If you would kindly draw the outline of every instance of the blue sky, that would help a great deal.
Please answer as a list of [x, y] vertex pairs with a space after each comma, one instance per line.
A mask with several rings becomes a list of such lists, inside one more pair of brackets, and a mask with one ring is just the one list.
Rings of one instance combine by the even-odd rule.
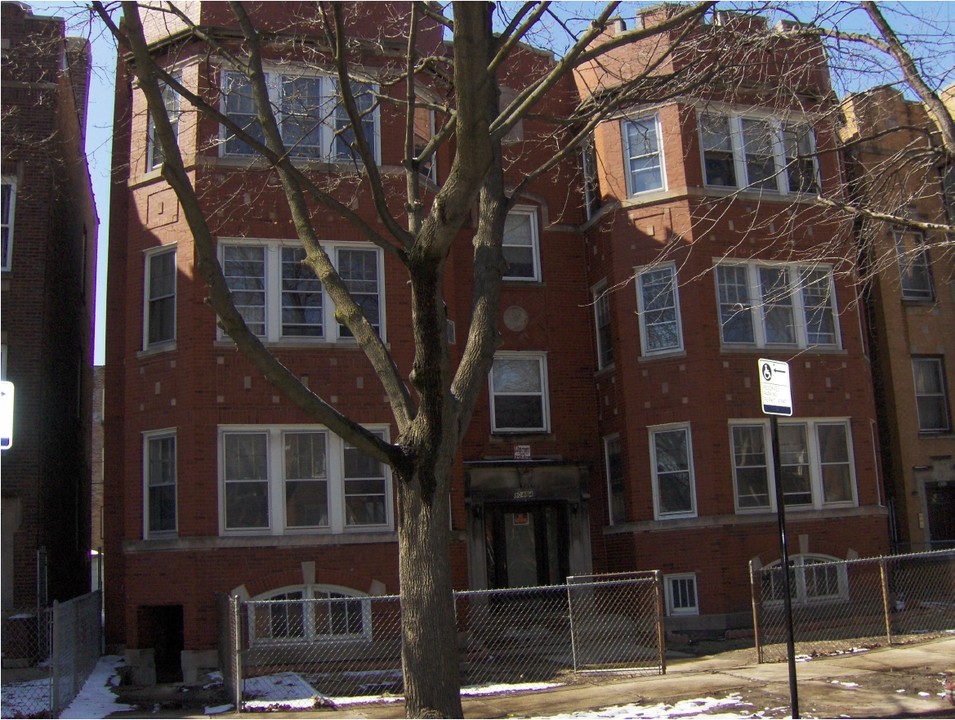
[[[36, 14], [66, 16], [71, 34], [88, 37], [92, 41], [94, 70], [91, 82], [86, 147], [100, 223], [99, 227], [95, 342], [94, 363], [104, 363], [105, 336], [105, 286], [108, 240], [109, 190], [114, 82], [116, 57], [115, 44], [103, 29], [89, 23], [82, 3], [42, 2], [29, 2]], [[955, 2], [909, 2], [880, 3], [887, 18], [923, 61], [925, 70], [938, 87], [948, 86], [955, 81]], [[792, 2], [785, 5], [785, 9], [805, 20], [821, 12], [839, 21], [839, 28], [859, 32], [869, 30], [867, 21], [853, 3]], [[837, 82], [837, 89], [859, 89], [859, 84], [872, 84], [890, 79], [882, 75], [857, 75], [842, 87]], [[600, 6], [595, 3], [567, 3], [566, 12], [584, 17], [594, 14]], [[630, 22], [643, 3], [623, 3], [619, 13]], [[734, 3], [726, 5], [758, 7], [758, 3]], [[923, 45], [919, 39], [931, 35], [932, 41]]]

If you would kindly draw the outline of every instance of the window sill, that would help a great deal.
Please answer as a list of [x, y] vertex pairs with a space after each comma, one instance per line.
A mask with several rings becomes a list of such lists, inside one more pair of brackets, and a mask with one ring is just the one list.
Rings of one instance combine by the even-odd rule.
[[767, 346], [726, 344], [721, 342], [720, 349], [721, 354], [745, 354], [768, 353], [791, 354], [796, 353], [803, 356], [809, 353], [832, 355], [848, 355], [847, 349], [835, 346], [809, 346], [801, 347], [796, 345], [788, 346], [775, 345]]
[[138, 359], [142, 359], [177, 350], [177, 341], [173, 340], [173, 341], [163, 343], [159, 343], [142, 350], [136, 352], [136, 356]]
[[503, 443], [506, 442], [518, 442], [522, 440], [531, 440], [554, 439], [550, 430], [491, 430], [491, 442]]
[[[308, 350], [323, 349], [335, 349], [362, 352], [361, 348], [355, 340], [351, 338], [339, 340], [313, 339], [292, 339], [268, 340], [259, 338], [263, 345], [268, 348], [287, 349], [304, 349]], [[231, 338], [225, 337], [215, 339], [214, 347], [221, 348], [235, 349], [236, 345]], [[386, 341], [385, 347], [390, 350], [390, 346]]]
[[304, 547], [359, 544], [397, 544], [397, 533], [390, 529], [374, 531], [319, 534], [315, 533], [278, 535], [232, 535], [185, 537], [124, 541], [123, 552], [132, 554], [147, 552], [213, 550], [236, 548], [279, 547]]
[[[708, 515], [689, 518], [632, 521], [603, 526], [602, 531], [604, 535], [628, 534], [669, 530], [684, 530], [724, 528], [733, 526], [775, 524], [777, 520], [775, 511], [761, 511], [718, 515]], [[844, 518], [880, 516], [884, 518], [887, 514], [887, 508], [873, 505], [865, 506], [848, 506], [830, 507], [822, 510], [809, 508], [788, 515], [791, 521], [798, 522]]]
[[658, 360], [671, 359], [683, 359], [687, 357], [685, 349], [684, 349], [648, 354], [641, 354], [638, 359], [638, 363], [644, 363]]

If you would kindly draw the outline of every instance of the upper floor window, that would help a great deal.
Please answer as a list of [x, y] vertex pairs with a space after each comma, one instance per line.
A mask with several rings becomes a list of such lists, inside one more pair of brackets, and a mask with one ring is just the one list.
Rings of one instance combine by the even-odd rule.
[[172, 430], [149, 433], [144, 436], [144, 492], [146, 527], [146, 538], [152, 537], [174, 535], [177, 529], [177, 473], [176, 432]]
[[658, 117], [654, 115], [649, 117], [625, 121], [623, 125], [624, 145], [627, 165], [628, 193], [630, 196], [645, 192], [663, 189], [665, 184], [662, 144]]
[[549, 432], [549, 410], [546, 365], [546, 357], [543, 353], [513, 352], [500, 352], [495, 355], [490, 376], [492, 432]]
[[913, 232], [895, 232], [895, 240], [899, 261], [902, 295], [904, 299], [921, 300], [934, 300], [934, 286], [930, 268], [928, 252], [924, 245], [924, 238], [921, 233]]
[[920, 433], [945, 433], [951, 431], [951, 421], [946, 390], [943, 357], [921, 357], [912, 359], [919, 426]]
[[655, 519], [666, 519], [696, 516], [695, 484], [692, 457], [692, 445], [689, 425], [678, 425], [650, 429], [650, 445]]
[[586, 214], [588, 219], [592, 217], [602, 205], [602, 198], [600, 189], [597, 158], [594, 135], [590, 134], [583, 144], [581, 160], [584, 183], [584, 197]]
[[724, 344], [763, 347], [774, 345], [805, 347], [812, 346], [838, 346], [839, 338], [831, 269], [814, 266], [803, 266], [788, 264], [766, 264], [754, 262], [724, 262], [715, 267], [722, 340]]
[[622, 457], [622, 444], [619, 434], [604, 439], [604, 444], [608, 491], [610, 525], [627, 521], [626, 512], [624, 482], [624, 473]]
[[[331, 76], [297, 73], [266, 72], [266, 82], [270, 102], [276, 110], [276, 119], [282, 139], [291, 157], [331, 161], [354, 160], [357, 156], [352, 146], [355, 138], [337, 80]], [[264, 136], [258, 120], [250, 79], [240, 72], [223, 71], [223, 111], [252, 137], [264, 144]], [[352, 80], [350, 88], [361, 117], [361, 131], [370, 146], [376, 162], [380, 162], [378, 143], [378, 107], [376, 99], [377, 86]], [[223, 154], [228, 155], [247, 156], [255, 154], [248, 144], [223, 127]]]
[[144, 344], [146, 349], [174, 341], [176, 336], [176, 248], [165, 248], [158, 251], [149, 253], [146, 257], [146, 302]]
[[[324, 428], [304, 426], [274, 427], [220, 427], [221, 526], [225, 533], [281, 534], [290, 531], [323, 531], [339, 533], [351, 530], [389, 530], [393, 526], [391, 501], [390, 474], [386, 466], [364, 454]], [[376, 434], [385, 438], [385, 429], [378, 429]]]
[[[849, 425], [845, 420], [786, 421], [779, 423], [782, 484], [786, 507], [822, 508], [827, 506], [855, 504], [855, 481]], [[775, 489], [769, 478], [773, 461], [768, 422], [763, 421], [731, 423], [730, 429], [733, 452], [733, 466], [737, 512], [770, 511], [776, 507]]]
[[505, 224], [502, 249], [507, 268], [502, 277], [506, 280], [537, 281], [541, 279], [538, 230], [536, 209], [528, 207], [518, 207], [508, 213]]
[[709, 186], [731, 188], [752, 188], [783, 193], [818, 192], [819, 184], [813, 131], [807, 123], [784, 123], [772, 117], [747, 117], [709, 112], [699, 114], [699, 123], [705, 185]]
[[0, 186], [0, 232], [0, 269], [5, 271], [11, 269], [12, 251], [16, 196], [16, 180], [11, 177], [3, 177]]
[[641, 347], [644, 355], [656, 354], [670, 351], [678, 351], [683, 349], [679, 304], [676, 280], [676, 270], [673, 264], [664, 265], [637, 271], [637, 293], [639, 320], [641, 331]]
[[[170, 86], [163, 84], [161, 90], [166, 113], [172, 128], [173, 133], [177, 141], [179, 136], [179, 124], [181, 115], [180, 104], [180, 96]], [[150, 113], [148, 120], [147, 133], [147, 168], [151, 170], [157, 168], [164, 162], [165, 156], [163, 149], [156, 135], [154, 120]], [[174, 73], [173, 78], [178, 82], [182, 81], [181, 73]]]
[[336, 586], [324, 585], [307, 585], [282, 588], [255, 598], [247, 603], [251, 645], [258, 645], [285, 642], [330, 642], [346, 640], [369, 640], [372, 634], [370, 599], [356, 591]]
[[[333, 303], [310, 267], [303, 264], [305, 253], [304, 248], [278, 243], [220, 242], [220, 255], [225, 279], [232, 293], [233, 301], [252, 333], [272, 341], [293, 338], [304, 338], [333, 341], [352, 337], [351, 331], [335, 319]], [[374, 329], [384, 337], [383, 308], [383, 282], [380, 251], [371, 245], [354, 243], [330, 243], [325, 246], [350, 294]]]
[[596, 286], [593, 290], [598, 366], [601, 369], [613, 363], [612, 329], [610, 312], [609, 293], [606, 281]]

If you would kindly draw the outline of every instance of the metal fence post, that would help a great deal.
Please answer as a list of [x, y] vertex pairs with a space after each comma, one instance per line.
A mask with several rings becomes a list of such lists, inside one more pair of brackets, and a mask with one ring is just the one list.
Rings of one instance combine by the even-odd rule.
[[234, 684], [234, 701], [236, 712], [240, 712], [243, 692], [242, 664], [241, 659], [241, 649], [242, 645], [241, 638], [240, 601], [239, 597], [234, 596], [230, 598], [232, 606], [231, 620], [233, 643], [233, 654], [232, 661]]
[[575, 673], [578, 671], [578, 665], [574, 621], [572, 595], [570, 582], [572, 577], [568, 577], [565, 583], [568, 607], [568, 617], [570, 634], [573, 665], [573, 669]]
[[659, 659], [660, 674], [666, 674], [665, 635], [665, 604], [663, 594], [662, 572], [656, 569], [653, 573], [655, 592], [656, 615]]
[[890, 613], [889, 593], [886, 568], [886, 557], [881, 557], [879, 561], [881, 587], [882, 591], [883, 607], [887, 642], [888, 646], [892, 644], [891, 618]]
[[59, 667], [61, 660], [62, 645], [60, 639], [59, 627], [60, 623], [59, 614], [59, 602], [54, 600], [51, 610], [51, 616], [50, 631], [52, 635], [50, 665], [51, 678], [50, 689], [50, 707], [51, 715], [56, 718], [59, 714], [60, 678]]

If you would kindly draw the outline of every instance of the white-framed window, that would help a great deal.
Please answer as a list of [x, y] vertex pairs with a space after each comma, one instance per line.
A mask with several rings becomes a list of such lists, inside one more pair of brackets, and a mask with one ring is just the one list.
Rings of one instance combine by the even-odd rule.
[[143, 437], [144, 495], [145, 538], [153, 538], [175, 536], [177, 529], [177, 462], [176, 433], [175, 429], [146, 432]]
[[913, 357], [912, 362], [920, 433], [946, 433], [951, 431], [951, 419], [946, 389], [946, 382], [944, 368], [944, 359], [940, 357]]
[[[779, 420], [781, 478], [786, 507], [793, 509], [818, 509], [835, 506], [853, 506], [857, 503], [855, 473], [849, 420], [824, 418], [812, 420]], [[767, 512], [776, 508], [776, 494], [772, 476], [773, 458], [769, 422], [765, 420], [740, 420], [730, 422], [733, 471], [737, 513]]]
[[[163, 84], [161, 90], [166, 113], [172, 127], [173, 132], [178, 141], [179, 133], [179, 124], [181, 115], [180, 102], [180, 97], [171, 86]], [[162, 165], [165, 158], [163, 149], [156, 136], [154, 123], [152, 115], [149, 115], [147, 125], [147, 169], [152, 170]], [[178, 82], [182, 82], [182, 73], [176, 72], [171, 75]]]
[[144, 348], [148, 349], [173, 342], [176, 338], [176, 298], [177, 286], [176, 247], [164, 247], [157, 250], [148, 252], [145, 257], [145, 311]]
[[592, 291], [594, 310], [596, 337], [598, 369], [602, 369], [614, 363], [614, 357], [612, 337], [612, 328], [610, 310], [608, 284], [604, 281], [595, 286]]
[[935, 296], [928, 252], [924, 245], [924, 236], [917, 232], [896, 232], [894, 235], [897, 249], [903, 299], [912, 300], [933, 300]]
[[810, 347], [814, 346], [839, 347], [840, 341], [832, 268], [818, 265], [807, 266], [747, 261], [719, 261], [715, 268], [716, 288], [718, 297], [722, 342], [726, 345]]
[[[789, 557], [790, 566], [789, 570], [790, 596], [793, 603], [802, 605], [810, 603], [843, 601], [848, 599], [848, 576], [845, 563], [831, 556], [802, 554], [797, 554]], [[761, 576], [762, 594], [763, 601], [769, 603], [782, 603], [784, 599], [785, 580], [781, 566], [781, 561], [777, 560], [765, 567]]]
[[666, 574], [664, 580], [666, 611], [669, 616], [686, 615], [699, 615], [696, 573]]
[[658, 115], [652, 115], [647, 117], [625, 120], [622, 125], [623, 141], [626, 162], [628, 195], [632, 196], [651, 191], [665, 189], [665, 173], [663, 161], [663, 146]]
[[692, 454], [692, 443], [689, 423], [656, 427], [649, 429], [655, 520], [691, 517], [696, 517], [695, 481]]
[[[357, 154], [352, 147], [355, 137], [342, 97], [337, 79], [329, 75], [315, 74], [302, 70], [266, 71], [266, 83], [271, 104], [276, 110], [276, 120], [284, 143], [291, 157], [327, 161], [357, 161]], [[222, 111], [255, 139], [264, 143], [264, 137], [258, 121], [250, 80], [243, 73], [226, 70], [222, 73]], [[362, 116], [361, 129], [372, 150], [376, 163], [380, 163], [379, 118], [376, 84], [352, 81], [351, 88], [358, 111]], [[255, 154], [251, 147], [222, 126], [220, 141], [221, 154], [225, 156], [250, 156]]]
[[[365, 455], [322, 426], [219, 426], [220, 524], [222, 534], [279, 534], [300, 532], [339, 533], [354, 531], [387, 531], [393, 529], [393, 516], [390, 469], [384, 464]], [[387, 437], [387, 428], [372, 428], [382, 438]]]
[[622, 443], [619, 434], [604, 438], [604, 450], [607, 479], [609, 520], [611, 525], [626, 522], [627, 518], [625, 499], [624, 476], [624, 470], [622, 458]]
[[659, 266], [635, 270], [637, 278], [636, 285], [642, 354], [649, 355], [683, 350], [681, 323], [676, 270], [674, 263], [667, 263]]
[[[234, 302], [251, 332], [269, 341], [290, 340], [337, 341], [352, 338], [351, 331], [335, 319], [334, 304], [311, 269], [301, 263], [306, 253], [301, 246], [274, 242], [222, 240], [219, 244], [220, 261], [227, 284], [232, 292]], [[323, 243], [344, 283], [370, 323], [384, 339], [384, 302], [382, 257], [379, 249], [367, 243]]]
[[529, 281], [540, 281], [541, 275], [539, 249], [539, 238], [536, 209], [525, 206], [518, 206], [509, 212], [505, 221], [502, 249], [507, 268], [502, 276], [504, 280]]
[[[433, 109], [421, 107], [415, 107], [414, 119], [415, 156], [420, 157], [421, 153], [432, 139], [435, 131], [435, 113]], [[424, 177], [437, 183], [437, 153], [432, 153], [430, 157], [418, 164], [418, 172]]]
[[0, 185], [0, 270], [7, 271], [11, 269], [13, 237], [14, 233], [15, 212], [17, 183], [14, 177], [3, 176]]
[[494, 359], [489, 380], [491, 400], [491, 411], [492, 431], [501, 433], [548, 432], [550, 428], [546, 354], [535, 352], [498, 352]]
[[773, 117], [762, 115], [750, 116], [706, 111], [700, 113], [698, 118], [705, 185], [712, 187], [733, 188], [749, 188], [781, 193], [818, 193], [819, 184], [814, 132], [807, 122], [785, 122]]
[[340, 641], [370, 640], [372, 636], [372, 612], [370, 599], [366, 594], [347, 588], [331, 585], [309, 584], [279, 588], [256, 597], [247, 603], [250, 641], [253, 646], [270, 644], [335, 642]]
[[602, 197], [600, 189], [597, 155], [594, 136], [592, 132], [583, 143], [581, 147], [581, 157], [585, 209], [587, 218], [593, 217], [602, 204]]

